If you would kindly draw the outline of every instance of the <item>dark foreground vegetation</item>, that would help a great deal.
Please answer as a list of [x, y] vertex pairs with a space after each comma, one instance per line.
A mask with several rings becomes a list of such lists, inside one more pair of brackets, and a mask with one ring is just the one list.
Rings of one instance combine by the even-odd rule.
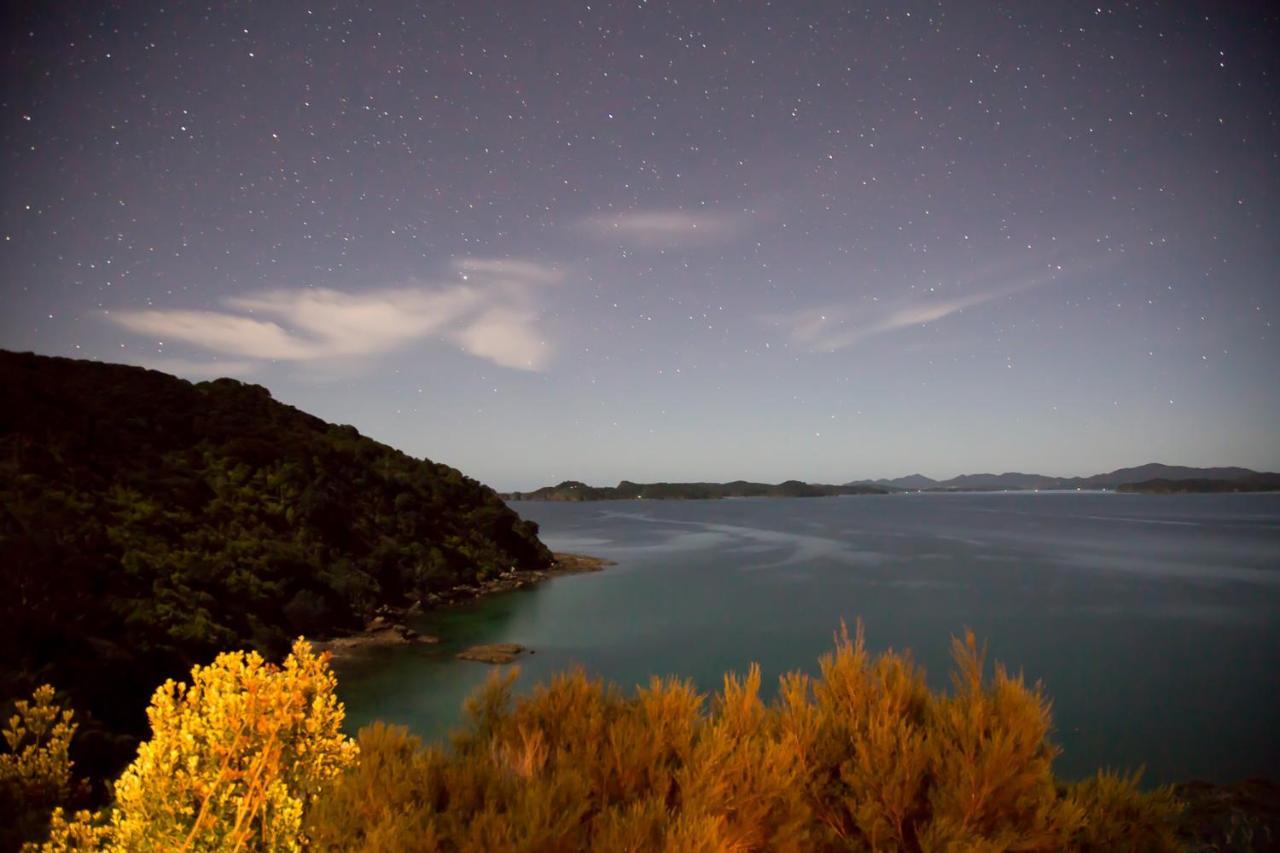
[[930, 692], [920, 669], [904, 654], [871, 655], [859, 636], [842, 633], [820, 664], [820, 676], [787, 675], [772, 703], [760, 700], [760, 670], [725, 678], [721, 692], [707, 698], [686, 681], [656, 679], [629, 696], [575, 671], [513, 699], [514, 672], [497, 676], [467, 702], [468, 721], [448, 750], [423, 744], [403, 729], [375, 723], [351, 742], [340, 731], [343, 713], [326, 659], [300, 640], [283, 666], [268, 665], [258, 654], [228, 653], [192, 672], [190, 685], [165, 684], [155, 692], [149, 712], [152, 735], [113, 786], [114, 800], [99, 812], [65, 810], [74, 788], [64, 745], [75, 723], [51, 703], [52, 690], [43, 691], [11, 721], [0, 771], [0, 789], [13, 821], [50, 850], [122, 849], [404, 851], [463, 850], [1177, 850], [1182, 804], [1170, 789], [1140, 792], [1136, 776], [1105, 772], [1070, 785], [1054, 779], [1049, 704], [1043, 693], [997, 666], [989, 675], [972, 634], [955, 642], [953, 686], [949, 693]]
[[505, 498], [512, 500], [587, 501], [644, 499], [651, 500], [697, 500], [754, 497], [825, 497], [864, 494], [886, 494], [888, 490], [875, 485], [859, 484], [836, 485], [812, 484], [790, 479], [778, 484], [771, 484], [736, 481], [725, 483], [690, 482], [686, 483], [636, 483], [622, 480], [616, 487], [594, 487], [578, 481], [565, 481], [557, 485], [544, 487], [530, 492], [515, 492], [504, 494]]
[[297, 634], [323, 635], [359, 625], [380, 605], [399, 607], [459, 584], [475, 585], [505, 572], [544, 570], [552, 561], [533, 524], [522, 520], [491, 490], [448, 466], [409, 457], [343, 426], [334, 426], [274, 400], [264, 388], [227, 379], [195, 384], [145, 369], [0, 351], [0, 596], [0, 696], [28, 695], [41, 682], [55, 683], [82, 715], [75, 757], [94, 775], [116, 772], [130, 758], [147, 723], [141, 711], [155, 685], [226, 649], [252, 648], [278, 660]]

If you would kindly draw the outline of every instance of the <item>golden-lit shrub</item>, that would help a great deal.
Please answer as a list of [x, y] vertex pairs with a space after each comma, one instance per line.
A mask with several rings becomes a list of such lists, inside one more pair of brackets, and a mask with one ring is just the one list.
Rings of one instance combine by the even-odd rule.
[[69, 822], [56, 813], [47, 849], [176, 850], [300, 850], [302, 815], [325, 783], [355, 761], [356, 745], [340, 733], [343, 711], [334, 694], [336, 683], [325, 656], [316, 656], [305, 641], [299, 640], [282, 666], [269, 665], [257, 652], [220, 654], [212, 665], [193, 667], [190, 685], [168, 681], [156, 691], [147, 712], [153, 736], [139, 747], [137, 757], [114, 784], [114, 803], [104, 815], [78, 814]]
[[795, 788], [804, 778], [794, 745], [777, 737], [776, 715], [759, 698], [761, 678], [759, 668], [753, 665], [744, 681], [730, 675], [725, 676], [723, 690], [713, 701], [711, 715], [701, 723], [688, 760], [676, 776], [682, 811], [714, 841], [714, 849], [799, 849], [808, 812], [807, 803], [795, 795]]
[[1183, 808], [1167, 786], [1144, 794], [1138, 787], [1141, 771], [1125, 774], [1109, 771], [1099, 771], [1095, 776], [1067, 787], [1067, 798], [1086, 816], [1073, 840], [1073, 846], [1084, 851], [1171, 851], [1180, 849], [1173, 829]]
[[931, 782], [929, 794], [931, 818], [921, 839], [923, 847], [943, 848], [971, 839], [982, 839], [997, 849], [1060, 849], [1083, 818], [1078, 809], [1058, 798], [1050, 767], [1059, 750], [1047, 740], [1051, 725], [1049, 705], [1038, 684], [1033, 691], [997, 664], [994, 681], [984, 682], [983, 658], [970, 631], [963, 640], [954, 640], [953, 653], [956, 665], [953, 694], [930, 702]]
[[2, 733], [7, 750], [0, 752], [0, 848], [6, 849], [17, 845], [24, 839], [38, 836], [49, 819], [50, 810], [67, 804], [79, 787], [73, 781], [73, 763], [69, 756], [70, 742], [77, 728], [72, 711], [63, 709], [54, 702], [55, 689], [47, 684], [36, 688], [30, 700], [18, 700]]
[[514, 698], [515, 670], [497, 674], [466, 703], [467, 723], [447, 749], [424, 745], [405, 729], [376, 724], [360, 732], [358, 746], [342, 737], [332, 673], [301, 641], [281, 669], [252, 654], [223, 654], [211, 667], [196, 667], [190, 687], [168, 683], [156, 692], [150, 712], [154, 735], [115, 786], [115, 805], [99, 815], [54, 813], [46, 850], [138, 850], [517, 851], [745, 851], [872, 850], [876, 851], [1173, 850], [1178, 805], [1168, 791], [1140, 792], [1136, 777], [1107, 774], [1068, 787], [1054, 783], [1049, 707], [1043, 693], [997, 666], [988, 679], [982, 653], [971, 633], [954, 643], [955, 672], [950, 693], [933, 693], [908, 655], [868, 653], [860, 628], [853, 638], [842, 628], [832, 652], [821, 657], [820, 676], [786, 675], [773, 702], [762, 702], [760, 670], [753, 665], [745, 677], [727, 676], [719, 693], [704, 698], [687, 681], [654, 679], [630, 697], [577, 669]]
[[761, 702], [758, 667], [742, 678], [727, 676], [722, 690], [708, 701], [686, 682], [655, 679], [631, 698], [576, 670], [513, 700], [514, 671], [496, 676], [467, 703], [468, 721], [449, 754], [422, 746], [401, 729], [371, 728], [361, 734], [361, 763], [340, 776], [309, 815], [304, 829], [321, 849], [338, 850], [954, 850], [1169, 849], [1176, 809], [1167, 792], [1141, 793], [1134, 778], [1106, 776], [1062, 789], [1053, 782], [1049, 702], [999, 666], [988, 680], [982, 653], [970, 633], [953, 645], [956, 667], [951, 694], [930, 693], [921, 670], [904, 654], [868, 654], [860, 629], [853, 638], [842, 630], [833, 652], [821, 658], [821, 676], [785, 675], [773, 704]]
[[820, 660], [821, 679], [814, 681], [803, 675], [785, 677], [780, 692], [782, 727], [794, 736], [806, 761], [806, 793], [821, 831], [819, 837], [832, 844], [864, 843], [873, 848], [907, 846], [913, 842], [912, 828], [916, 817], [924, 810], [924, 775], [927, 769], [926, 718], [929, 696], [922, 672], [905, 656], [889, 654], [873, 661], [867, 652], [860, 628], [853, 641], [844, 630], [836, 637], [836, 649]]
[[62, 807], [57, 807], [50, 817], [47, 840], [39, 844], [30, 843], [23, 847], [24, 853], [66, 853], [76, 851], [120, 850], [118, 846], [112, 845], [112, 834], [107, 815], [83, 810], [76, 811], [69, 820]]
[[229, 653], [218, 656], [213, 665], [193, 668], [191, 685], [168, 682], [155, 692], [148, 714], [153, 736], [139, 747], [138, 756], [116, 782], [112, 827], [115, 843], [128, 848], [230, 849], [249, 842], [268, 849], [298, 849], [302, 811], [324, 782], [355, 760], [355, 745], [340, 733], [344, 712], [333, 693], [337, 683], [324, 657], [317, 657], [305, 641], [298, 640], [282, 667], [270, 666], [258, 653]]
[[375, 723], [360, 731], [358, 738], [359, 760], [308, 812], [307, 836], [313, 848], [323, 850], [344, 850], [353, 847], [383, 853], [402, 851], [427, 851], [436, 849], [435, 814], [443, 792], [438, 765], [444, 760], [438, 751], [424, 748], [423, 743], [404, 728]]

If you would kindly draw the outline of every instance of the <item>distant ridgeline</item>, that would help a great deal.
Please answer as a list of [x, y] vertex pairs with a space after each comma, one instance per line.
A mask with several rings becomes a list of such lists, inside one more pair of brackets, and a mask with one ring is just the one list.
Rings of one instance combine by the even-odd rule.
[[272, 399], [266, 388], [225, 379], [196, 384], [141, 368], [0, 351], [0, 642], [0, 698], [30, 694], [33, 685], [51, 681], [97, 722], [82, 729], [87, 749], [107, 764], [128, 757], [130, 739], [117, 736], [143, 730], [146, 699], [158, 683], [223, 650], [248, 646], [278, 656], [298, 634], [323, 634], [357, 624], [382, 603], [402, 606], [434, 590], [475, 581], [509, 569], [542, 569], [552, 560], [533, 523], [521, 520], [492, 490], [445, 465], [415, 459], [361, 435], [351, 426], [334, 426]]
[[510, 492], [502, 496], [509, 500], [586, 501], [642, 499], [714, 499], [744, 497], [818, 497], [859, 494], [885, 494], [889, 490], [875, 485], [859, 484], [837, 485], [812, 484], [791, 480], [776, 485], [741, 481], [725, 483], [654, 483], [644, 484], [622, 481], [615, 487], [593, 487], [577, 481], [567, 481], [530, 492]]
[[940, 481], [918, 474], [899, 478], [860, 482], [895, 490], [929, 491], [1078, 490], [1115, 490], [1125, 492], [1202, 492], [1262, 491], [1280, 489], [1280, 474], [1263, 473], [1240, 467], [1199, 468], [1152, 463], [1086, 477], [1061, 477], [1013, 472], [998, 474], [970, 474]]
[[854, 481], [841, 485], [810, 484], [792, 480], [775, 485], [740, 481], [725, 483], [656, 483], [644, 484], [622, 481], [615, 487], [593, 487], [577, 481], [567, 481], [528, 492], [513, 492], [502, 494], [506, 500], [582, 501], [647, 499], [711, 499], [745, 497], [819, 497], [843, 495], [878, 494], [906, 491], [933, 491], [1113, 490], [1124, 492], [1174, 493], [1197, 492], [1239, 492], [1280, 490], [1280, 474], [1263, 473], [1243, 468], [1195, 468], [1154, 463], [1092, 476], [1067, 478], [1021, 473], [971, 474], [940, 481], [918, 474], [892, 479]]
[[1280, 491], [1280, 474], [1272, 473], [1259, 473], [1236, 479], [1215, 479], [1193, 478], [1174, 480], [1162, 478], [1118, 485], [1116, 490], [1120, 492], [1159, 494], [1257, 492]]

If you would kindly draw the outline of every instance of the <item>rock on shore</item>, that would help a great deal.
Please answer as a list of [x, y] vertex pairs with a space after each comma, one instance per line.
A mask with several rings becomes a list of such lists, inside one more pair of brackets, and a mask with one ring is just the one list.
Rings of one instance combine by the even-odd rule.
[[474, 646], [457, 654], [458, 659], [474, 661], [492, 664], [508, 664], [514, 661], [517, 655], [526, 650], [521, 644], [511, 643], [497, 643]]
[[317, 652], [329, 652], [335, 657], [344, 657], [360, 649], [366, 648], [418, 644], [427, 645], [439, 643], [439, 638], [429, 635], [424, 635], [402, 624], [391, 623], [385, 616], [379, 616], [371, 620], [365, 631], [353, 635], [322, 640], [312, 640], [313, 649]]
[[[378, 609], [363, 631], [340, 637], [311, 641], [316, 652], [328, 651], [336, 658], [348, 657], [362, 649], [411, 644], [437, 644], [440, 638], [420, 634], [400, 622], [422, 612], [480, 598], [487, 595], [517, 589], [557, 576], [599, 571], [615, 563], [606, 559], [569, 553], [555, 553], [552, 565], [544, 570], [518, 572], [512, 569], [474, 585], [460, 585], [430, 595], [406, 608], [396, 609], [384, 605]], [[507, 663], [524, 649], [515, 644], [502, 643], [488, 646], [476, 646], [476, 650], [498, 650], [478, 653], [482, 657], [465, 657], [472, 649], [458, 656], [493, 663]]]

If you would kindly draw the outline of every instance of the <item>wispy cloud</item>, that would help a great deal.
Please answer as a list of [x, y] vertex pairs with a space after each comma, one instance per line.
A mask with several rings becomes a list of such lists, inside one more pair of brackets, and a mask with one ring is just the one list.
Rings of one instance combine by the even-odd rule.
[[531, 283], [553, 283], [562, 280], [564, 272], [559, 266], [525, 260], [507, 259], [473, 258], [468, 257], [455, 261], [455, 267], [466, 277], [473, 275], [495, 279]]
[[454, 264], [462, 281], [445, 284], [411, 283], [403, 286], [360, 292], [305, 288], [277, 290], [228, 298], [224, 310], [155, 310], [114, 312], [109, 318], [124, 328], [162, 340], [189, 344], [238, 359], [304, 362], [372, 356], [430, 338], [446, 341], [470, 354], [516, 370], [540, 370], [546, 368], [553, 350], [537, 328], [536, 288], [561, 278], [559, 269], [529, 261], [466, 258]]
[[1047, 271], [1021, 276], [1018, 280], [971, 291], [962, 295], [947, 297], [929, 297], [882, 303], [878, 301], [871, 307], [854, 308], [848, 305], [838, 304], [773, 315], [767, 318], [770, 323], [782, 327], [793, 341], [818, 352], [834, 352], [851, 346], [871, 337], [937, 322], [955, 314], [1050, 283], [1054, 277]]
[[727, 238], [739, 232], [747, 223], [745, 216], [717, 211], [667, 209], [663, 210], [637, 210], [591, 217], [582, 221], [581, 226], [599, 238], [612, 238], [643, 247], [658, 248], [707, 243]]

